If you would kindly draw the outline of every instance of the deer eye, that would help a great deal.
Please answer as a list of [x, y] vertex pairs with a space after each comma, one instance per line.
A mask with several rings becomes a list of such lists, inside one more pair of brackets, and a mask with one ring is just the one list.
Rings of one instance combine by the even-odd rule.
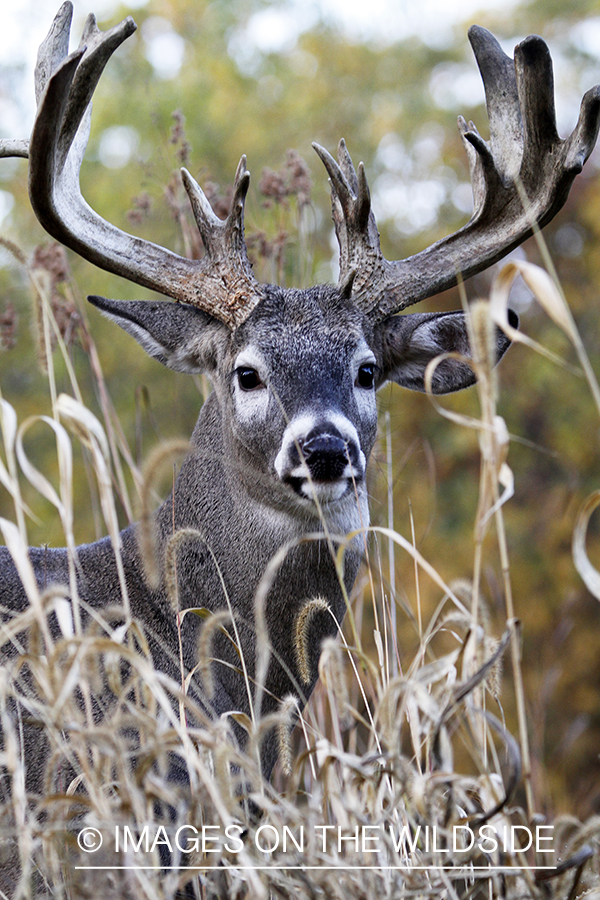
[[376, 366], [372, 363], [368, 363], [361, 366], [358, 371], [356, 382], [356, 386], [367, 389], [369, 389], [373, 387], [375, 379]]
[[264, 385], [256, 369], [245, 367], [241, 367], [236, 370], [239, 384], [242, 390], [247, 391], [252, 391], [265, 386]]

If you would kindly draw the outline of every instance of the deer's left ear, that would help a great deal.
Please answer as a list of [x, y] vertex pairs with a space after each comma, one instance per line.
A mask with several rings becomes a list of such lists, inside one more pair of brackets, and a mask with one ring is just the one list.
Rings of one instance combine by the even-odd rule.
[[[411, 390], [425, 391], [425, 370], [432, 359], [444, 353], [457, 353], [467, 358], [471, 358], [465, 315], [461, 312], [443, 312], [427, 314], [412, 314], [390, 317], [379, 326], [380, 333], [382, 366], [380, 381], [391, 380]], [[451, 393], [474, 384], [475, 374], [471, 366], [456, 359], [448, 359], [440, 362], [435, 369], [432, 381], [432, 391], [437, 394]], [[502, 331], [497, 329], [497, 361], [502, 357], [510, 345], [510, 341]], [[518, 318], [514, 312], [509, 311], [509, 321], [512, 327], [518, 327]]]

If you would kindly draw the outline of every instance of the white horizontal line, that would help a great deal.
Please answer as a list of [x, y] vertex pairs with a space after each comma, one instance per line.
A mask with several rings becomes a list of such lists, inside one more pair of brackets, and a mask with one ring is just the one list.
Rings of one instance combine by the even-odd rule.
[[557, 866], [471, 866], [467, 865], [459, 866], [385, 866], [347, 866], [341, 865], [321, 866], [296, 865], [268, 866], [245, 866], [232, 864], [231, 866], [140, 866], [75, 866], [75, 870], [106, 870], [110, 871], [123, 870], [206, 871], [231, 869], [248, 871], [288, 871], [297, 870], [304, 871], [319, 870], [402, 871], [422, 870], [427, 871], [451, 871], [457, 873], [479, 871], [500, 871], [506, 874], [516, 873], [526, 870], [530, 871], [557, 870]]

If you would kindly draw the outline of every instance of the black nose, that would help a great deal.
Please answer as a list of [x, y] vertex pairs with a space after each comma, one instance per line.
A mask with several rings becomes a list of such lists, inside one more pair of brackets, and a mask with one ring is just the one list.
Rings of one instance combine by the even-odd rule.
[[349, 461], [348, 446], [346, 442], [339, 437], [324, 432], [313, 437], [301, 444], [302, 455], [315, 481], [333, 481], [339, 479], [343, 474]]

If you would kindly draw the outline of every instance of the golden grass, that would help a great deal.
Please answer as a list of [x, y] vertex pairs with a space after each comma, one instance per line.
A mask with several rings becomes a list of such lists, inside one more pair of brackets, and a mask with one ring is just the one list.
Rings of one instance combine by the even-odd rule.
[[[0, 673], [1, 773], [5, 787], [0, 815], [0, 867], [8, 858], [18, 875], [14, 898], [65, 897], [173, 898], [187, 883], [195, 896], [239, 898], [483, 898], [600, 897], [600, 821], [543, 820], [536, 809], [531, 785], [525, 696], [521, 674], [518, 599], [513, 597], [503, 511], [513, 492], [508, 430], [497, 412], [497, 387], [492, 348], [494, 322], [507, 328], [506, 307], [511, 280], [518, 270], [549, 314], [573, 342], [595, 398], [598, 389], [564, 299], [547, 274], [525, 263], [504, 268], [488, 301], [470, 305], [470, 327], [481, 414], [470, 421], [440, 408], [459, 427], [476, 428], [482, 455], [472, 570], [461, 584], [449, 585], [409, 538], [383, 526], [369, 529], [366, 577], [360, 579], [340, 638], [325, 642], [320, 662], [320, 685], [291, 734], [298, 701], [285, 697], [277, 714], [261, 718], [259, 698], [250, 715], [231, 715], [250, 735], [246, 754], [237, 749], [227, 717], [211, 723], [178, 685], [153, 668], [144, 629], [129, 615], [124, 578], [122, 602], [81, 624], [84, 601], [76, 592], [71, 480], [73, 440], [82, 443], [96, 478], [104, 521], [118, 553], [114, 491], [126, 496], [123, 462], [130, 465], [141, 499], [145, 555], [152, 567], [153, 547], [149, 496], [158, 465], [182, 449], [180, 444], [158, 448], [142, 475], [134, 467], [106, 393], [102, 390], [102, 421], [84, 406], [71, 368], [73, 396], [56, 395], [50, 334], [67, 362], [68, 356], [42, 278], [33, 279], [41, 309], [52, 409], [43, 421], [55, 433], [60, 484], [56, 490], [28, 461], [21, 438], [32, 422], [19, 423], [12, 407], [2, 399], [0, 416], [4, 453], [0, 460], [0, 481], [14, 501], [14, 521], [0, 520], [0, 528], [21, 576], [31, 605], [2, 626], [2, 645], [12, 656]], [[23, 476], [56, 506], [71, 555], [71, 606], [56, 589], [39, 591], [27, 555], [26, 515], [20, 484]], [[417, 588], [414, 613], [421, 641], [412, 659], [400, 661], [396, 640], [395, 555], [402, 551], [414, 561]], [[553, 855], [543, 851], [504, 852], [479, 844], [468, 850], [459, 838], [486, 825], [497, 829], [551, 827]], [[43, 784], [63, 786], [26, 797], [20, 722], [14, 716], [15, 704], [47, 734], [52, 749], [44, 765]], [[489, 532], [495, 534], [502, 566], [505, 627], [502, 637], [492, 633], [482, 600], [481, 577]], [[585, 554], [585, 530], [598, 494], [583, 509], [575, 533], [575, 562], [595, 596], [600, 578]], [[215, 631], [230, 623], [231, 614], [200, 612], [207, 619], [198, 649], [198, 672], [206, 677]], [[259, 747], [266, 729], [276, 726], [281, 759], [272, 784], [260, 775]], [[502, 722], [503, 658], [507, 655], [518, 717], [518, 738], [510, 735]], [[169, 551], [173, 615], [177, 617], [176, 551], [181, 542], [202, 536], [186, 531], [172, 537]], [[296, 647], [302, 664], [304, 626], [313, 614], [329, 613], [318, 597], [307, 604], [296, 626]], [[90, 827], [104, 838], [103, 849], [92, 854], [80, 848], [76, 836]], [[433, 613], [421, 608], [418, 585], [427, 578], [437, 598]], [[175, 846], [170, 869], [159, 852], [178, 831], [187, 855]], [[263, 663], [270, 656], [258, 597], [257, 624]], [[392, 458], [388, 452], [388, 514], [393, 523]], [[168, 775], [175, 758], [187, 779], [175, 783]], [[380, 553], [380, 543], [388, 548], [391, 594]], [[52, 632], [47, 617], [55, 611], [61, 633]], [[95, 350], [90, 353], [99, 382], [103, 384]]]

